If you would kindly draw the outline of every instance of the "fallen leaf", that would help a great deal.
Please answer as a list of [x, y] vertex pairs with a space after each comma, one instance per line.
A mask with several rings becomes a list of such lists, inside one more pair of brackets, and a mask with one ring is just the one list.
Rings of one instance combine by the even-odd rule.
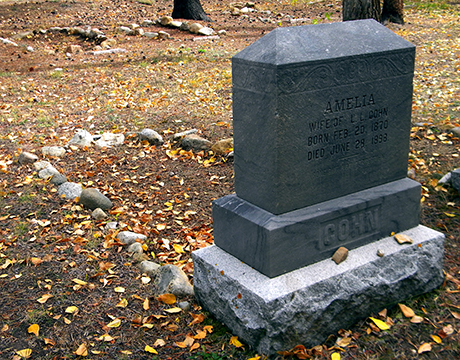
[[33, 324], [28, 327], [28, 333], [32, 333], [36, 335], [37, 337], [39, 334], [39, 325], [37, 324]]
[[151, 278], [147, 276], [143, 276], [141, 279], [142, 284], [146, 285], [147, 284], [151, 281]]
[[28, 348], [26, 349], [20, 350], [16, 352], [18, 355], [24, 358], [26, 358], [30, 357], [30, 356], [32, 352], [32, 350]]
[[95, 339], [101, 341], [109, 342], [115, 339], [107, 333], [102, 335], [99, 337]]
[[87, 282], [85, 281], [80, 280], [75, 278], [76, 279], [72, 279], [72, 281], [79, 285], [83, 286], [87, 285]]
[[205, 319], [205, 318], [204, 314], [195, 314], [191, 313], [189, 314], [193, 317], [193, 321], [187, 325], [190, 326], [203, 322]]
[[37, 266], [41, 264], [44, 261], [41, 259], [36, 257], [32, 257], [31, 259], [30, 257], [30, 261], [31, 261], [33, 265]]
[[197, 342], [195, 343], [191, 346], [189, 352], [190, 350], [190, 352], [195, 350], [199, 348], [200, 348], [200, 344]]
[[148, 345], [146, 345], [144, 349], [147, 352], [155, 354], [158, 354], [158, 352], [152, 347]]
[[74, 306], [70, 306], [66, 308], [65, 312], [68, 313], [73, 314], [78, 312], [78, 307]]
[[207, 334], [207, 332], [203, 330], [204, 331], [198, 331], [196, 335], [193, 337], [198, 340], [205, 338]]
[[411, 318], [415, 316], [415, 314], [413, 310], [405, 305], [401, 304], [398, 304], [404, 316], [408, 318]]
[[43, 339], [45, 344], [48, 345], [54, 346], [57, 343], [53, 340], [48, 338], [45, 338]]
[[450, 311], [453, 317], [459, 320], [460, 320], [460, 314], [456, 312], [452, 311]]
[[162, 339], [157, 339], [154, 344], [153, 346], [156, 347], [162, 347], [166, 345], [166, 342]]
[[230, 340], [230, 344], [238, 348], [239, 347], [243, 347], [244, 345], [239, 341], [237, 336], [232, 336]]
[[67, 323], [67, 325], [71, 324], [71, 320], [68, 319], [64, 317], [63, 319], [66, 325]]
[[147, 297], [143, 302], [143, 309], [147, 311], [148, 309], [149, 311], [149, 300]]
[[341, 358], [340, 354], [336, 352], [335, 352], [331, 354], [331, 360], [340, 360]]
[[185, 253], [182, 246], [178, 244], [173, 244], [174, 251], [179, 254], [184, 253]]
[[389, 330], [390, 328], [386, 323], [378, 319], [371, 317], [370, 318], [374, 323], [380, 330]]
[[128, 302], [126, 298], [122, 298], [118, 303], [116, 306], [117, 307], [125, 308], [128, 304]]
[[86, 356], [88, 355], [87, 348], [85, 343], [82, 343], [75, 352], [76, 355], [81, 356]]
[[413, 240], [408, 236], [404, 234], [397, 234], [393, 236], [399, 244], [402, 244], [407, 243], [412, 244], [413, 242]]
[[260, 360], [261, 356], [257, 356], [255, 357], [250, 358], [247, 360]]
[[213, 326], [211, 325], [206, 325], [208, 326], [204, 326], [203, 329], [204, 330], [208, 332], [208, 333], [212, 333], [213, 331]]
[[442, 329], [445, 334], [448, 335], [452, 335], [454, 332], [453, 326], [450, 324], [448, 325], [447, 325]]
[[178, 313], [182, 311], [182, 309], [177, 307], [172, 308], [163, 310], [169, 313]]
[[431, 335], [432, 338], [436, 343], [441, 344], [442, 342], [442, 340], [439, 336], [435, 335]]
[[419, 316], [415, 316], [411, 318], [410, 322], [413, 323], [422, 323], [424, 319], [424, 318]]
[[174, 304], [177, 300], [175, 295], [167, 293], [168, 294], [164, 294], [160, 295], [157, 299], [159, 299], [157, 300], [164, 303], [170, 305]]
[[346, 337], [344, 338], [338, 338], [336, 342], [336, 345], [342, 347], [347, 347], [350, 343], [352, 339], [350, 337]]
[[432, 347], [430, 343], [423, 343], [418, 349], [418, 354], [425, 353], [423, 352], [428, 352], [432, 350]]
[[115, 319], [106, 325], [107, 327], [111, 328], [115, 328], [120, 326], [121, 324], [121, 319], [119, 318], [117, 318]]
[[123, 293], [125, 292], [125, 288], [121, 287], [116, 287], [115, 286], [114, 291], [118, 293]]

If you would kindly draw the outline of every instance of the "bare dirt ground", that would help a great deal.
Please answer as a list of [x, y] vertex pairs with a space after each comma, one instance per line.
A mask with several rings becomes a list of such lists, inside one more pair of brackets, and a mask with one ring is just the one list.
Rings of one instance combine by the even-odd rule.
[[[117, 221], [127, 228], [147, 235], [145, 258], [181, 266], [193, 282], [191, 251], [212, 244], [211, 200], [233, 192], [233, 161], [208, 153], [179, 152], [170, 137], [173, 133], [194, 128], [211, 142], [232, 136], [231, 56], [276, 27], [341, 21], [341, 2], [324, 0], [308, 2], [275, 1], [255, 3], [257, 11], [244, 16], [231, 16], [228, 2], [210, 0], [202, 4], [214, 22], [205, 25], [228, 32], [218, 40], [197, 40], [191, 33], [154, 25], [144, 27], [144, 31], [167, 31], [172, 38], [163, 40], [120, 34], [116, 28], [171, 14], [173, 1], [0, 1], [0, 38], [13, 40], [18, 46], [0, 42], [0, 284], [0, 358], [67, 359], [83, 357], [98, 359], [244, 359], [265, 357], [240, 344], [190, 297], [191, 310], [171, 314], [164, 310], [174, 307], [154, 298], [150, 284], [144, 284], [136, 263], [120, 246], [103, 247], [106, 240], [115, 234], [104, 232], [105, 223], [92, 220], [89, 211], [58, 197], [54, 185], [39, 179], [31, 166], [19, 165], [16, 159], [21, 151], [40, 153], [42, 145], [65, 145], [77, 130], [123, 132], [127, 138], [122, 148], [69, 150], [64, 159], [47, 159], [70, 180], [105, 192], [115, 204], [107, 221]], [[459, 231], [460, 201], [456, 190], [436, 183], [445, 173], [459, 167], [460, 141], [448, 130], [459, 125], [460, 101], [460, 36], [458, 3], [420, 1], [406, 4], [406, 26], [389, 24], [389, 29], [417, 45], [411, 148], [408, 166], [423, 185], [421, 222], [446, 234], [445, 283], [440, 289], [405, 302], [422, 320], [412, 324], [397, 306], [374, 316], [391, 324], [391, 330], [382, 331], [367, 319], [339, 333], [313, 349], [298, 347], [291, 357], [329, 359], [334, 352], [344, 359], [458, 359], [460, 318]], [[40, 32], [52, 27], [95, 26], [127, 52], [94, 56], [95, 42], [58, 32]], [[164, 146], [154, 147], [137, 142], [136, 133], [146, 127], [159, 131], [167, 140]], [[67, 54], [69, 45], [81, 45], [82, 52]], [[28, 331], [31, 325], [39, 325], [38, 335]], [[27, 31], [34, 32], [18, 40], [14, 36]]]

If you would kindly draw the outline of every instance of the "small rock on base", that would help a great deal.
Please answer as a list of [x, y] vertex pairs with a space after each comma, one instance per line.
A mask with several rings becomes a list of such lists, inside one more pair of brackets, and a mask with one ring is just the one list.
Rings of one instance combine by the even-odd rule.
[[332, 258], [332, 259], [337, 265], [341, 263], [347, 259], [348, 255], [348, 249], [344, 247], [340, 247], [334, 254]]

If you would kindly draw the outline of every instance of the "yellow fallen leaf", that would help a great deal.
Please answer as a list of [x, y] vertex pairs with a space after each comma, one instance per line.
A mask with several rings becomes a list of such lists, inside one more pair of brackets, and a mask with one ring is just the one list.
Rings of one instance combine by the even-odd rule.
[[41, 258], [36, 257], [32, 257], [31, 259], [30, 257], [30, 262], [31, 260], [32, 264], [36, 266], [40, 265], [43, 261]]
[[97, 338], [96, 339], [100, 341], [110, 342], [111, 341], [115, 339], [112, 337], [107, 333], [105, 334], [104, 334]]
[[236, 347], [243, 347], [243, 344], [239, 341], [237, 336], [232, 336], [230, 340], [230, 344]]
[[431, 335], [432, 338], [436, 343], [441, 344], [442, 342], [442, 340], [439, 336], [435, 335]]
[[450, 213], [444, 212], [445, 215], [449, 217], [455, 217], [456, 215], [452, 213]]
[[378, 319], [371, 317], [370, 318], [374, 323], [380, 330], [389, 330], [390, 328], [386, 323]]
[[338, 338], [336, 342], [336, 345], [340, 347], [347, 347], [350, 343], [352, 339], [349, 337], [345, 337], [343, 338]]
[[198, 331], [196, 335], [193, 337], [198, 340], [201, 339], [205, 338], [207, 334], [207, 332], [203, 330], [202, 331]]
[[341, 358], [340, 354], [336, 352], [335, 352], [331, 354], [331, 360], [340, 360]]
[[154, 325], [150, 323], [145, 323], [147, 324], [144, 324], [141, 326], [149, 329], [151, 329], [155, 326]]
[[190, 350], [190, 352], [195, 350], [199, 348], [200, 348], [200, 343], [197, 342], [195, 343], [191, 346], [189, 352]]
[[424, 352], [428, 352], [432, 350], [431, 344], [429, 343], [423, 343], [418, 349], [418, 354], [420, 354]]
[[121, 324], [121, 319], [117, 318], [115, 319], [106, 325], [107, 327], [111, 328], [115, 328], [120, 326]]
[[148, 249], [148, 245], [146, 244], [142, 244], [142, 249], [145, 251], [149, 250]]
[[160, 231], [165, 229], [166, 228], [166, 224], [156, 224], [155, 227], [158, 228], [156, 229]]
[[86, 356], [88, 355], [87, 348], [85, 343], [82, 343], [75, 352], [76, 355], [81, 356]]
[[33, 324], [28, 327], [28, 333], [32, 333], [36, 335], [37, 337], [39, 334], [39, 325], [37, 324]]
[[256, 357], [249, 358], [248, 360], [260, 360], [261, 357], [260, 356], [256, 356]]
[[208, 333], [212, 333], [213, 331], [213, 326], [211, 325], [206, 325], [208, 326], [204, 326], [203, 329], [204, 330], [208, 332]]
[[123, 354], [128, 355], [132, 355], [133, 354], [132, 351], [126, 350], [121, 350], [120, 352]]
[[48, 345], [54, 346], [57, 343], [53, 340], [48, 338], [45, 338], [43, 339], [45, 344]]
[[156, 347], [161, 347], [166, 345], [166, 342], [162, 339], [157, 339], [154, 344], [153, 346]]
[[32, 350], [28, 348], [26, 349], [20, 350], [16, 352], [18, 355], [24, 358], [26, 358], [30, 357], [30, 356], [32, 352]]
[[147, 297], [143, 302], [143, 309], [147, 311], [148, 309], [149, 311], [149, 300]]
[[164, 294], [160, 295], [157, 299], [159, 299], [157, 300], [164, 303], [170, 305], [174, 304], [177, 300], [175, 295], [167, 293], [168, 294]]
[[73, 314], [78, 312], [78, 307], [74, 306], [70, 306], [66, 308], [65, 312], [68, 313]]
[[125, 292], [125, 288], [121, 287], [116, 287], [115, 286], [114, 291], [119, 293], [123, 293]]
[[180, 348], [185, 348], [188, 346], [184, 343], [186, 342], [177, 342], [174, 344]]
[[169, 313], [178, 313], [182, 311], [182, 309], [177, 307], [172, 308], [163, 310]]
[[158, 352], [152, 347], [148, 345], [146, 345], [144, 349], [147, 352], [155, 354], [158, 354]]
[[402, 312], [405, 317], [409, 318], [413, 318], [415, 315], [414, 311], [410, 308], [403, 304], [398, 304], [398, 305]]
[[178, 244], [173, 244], [174, 251], [179, 254], [184, 253], [185, 253], [182, 246]]
[[117, 307], [125, 308], [128, 304], [128, 302], [126, 298], [122, 298], [118, 303], [116, 306]]
[[74, 279], [72, 279], [72, 281], [79, 285], [83, 286], [87, 285], [87, 282], [76, 278]]
[[413, 243], [413, 240], [408, 236], [404, 234], [398, 234], [394, 235], [395, 240], [400, 244], [408, 243], [411, 244]]
[[63, 319], [66, 325], [67, 323], [67, 325], [71, 324], [71, 320], [68, 319], [64, 317]]

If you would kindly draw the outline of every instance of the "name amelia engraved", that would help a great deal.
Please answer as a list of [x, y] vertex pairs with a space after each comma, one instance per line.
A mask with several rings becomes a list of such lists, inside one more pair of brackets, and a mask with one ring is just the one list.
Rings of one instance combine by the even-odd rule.
[[319, 246], [320, 250], [336, 247], [348, 242], [360, 240], [366, 237], [371, 236], [379, 232], [380, 222], [380, 206], [373, 206], [375, 207], [346, 216], [339, 217], [328, 221], [321, 224], [320, 231], [320, 237]]
[[373, 94], [365, 95], [352, 97], [336, 100], [333, 102], [328, 101], [326, 108], [324, 112], [327, 113], [342, 112], [340, 111], [350, 110], [367, 106], [375, 105], [375, 102]]

